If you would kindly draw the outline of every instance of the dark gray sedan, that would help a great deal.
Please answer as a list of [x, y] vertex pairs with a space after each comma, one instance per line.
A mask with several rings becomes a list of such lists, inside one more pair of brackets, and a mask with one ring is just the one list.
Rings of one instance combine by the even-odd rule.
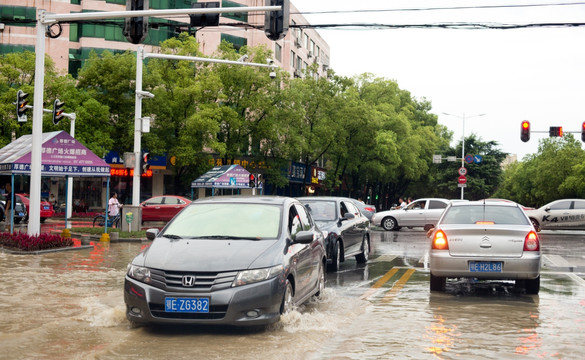
[[154, 229], [147, 231], [147, 237], [154, 240], [151, 246], [135, 257], [129, 265], [125, 280], [126, 317], [133, 323], [176, 323], [244, 325], [264, 325], [278, 321], [281, 314], [321, 293], [324, 288], [326, 260], [323, 235], [299, 201], [284, 197], [238, 197], [209, 198], [195, 201], [183, 210], [160, 232]]
[[313, 218], [321, 230], [325, 231], [325, 244], [327, 253], [328, 265], [328, 269], [332, 271], [338, 271], [341, 262], [350, 257], [355, 256], [358, 263], [366, 263], [369, 257], [370, 247], [370, 225], [369, 221], [356, 206], [353, 199], [342, 197], [321, 197], [304, 197], [298, 198], [310, 212]]

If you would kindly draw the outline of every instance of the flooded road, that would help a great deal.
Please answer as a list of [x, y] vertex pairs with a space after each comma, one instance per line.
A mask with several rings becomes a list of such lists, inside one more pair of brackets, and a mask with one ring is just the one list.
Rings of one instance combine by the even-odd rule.
[[51, 253], [40, 255], [14, 255], [0, 252], [0, 359], [121, 359], [282, 359], [335, 359], [442, 358], [518, 358], [581, 359], [585, 346], [585, 235], [542, 234], [544, 255], [541, 291], [538, 296], [524, 294], [509, 283], [499, 282], [477, 284], [467, 281], [449, 282], [446, 293], [430, 293], [426, 261], [427, 243], [422, 231], [404, 230], [399, 232], [374, 232], [370, 263], [360, 266], [352, 259], [343, 263], [339, 272], [327, 274], [327, 288], [322, 297], [285, 316], [279, 323], [265, 329], [245, 329], [221, 327], [180, 327], [132, 328], [125, 318], [122, 288], [127, 264], [147, 243], [96, 243], [93, 249]]

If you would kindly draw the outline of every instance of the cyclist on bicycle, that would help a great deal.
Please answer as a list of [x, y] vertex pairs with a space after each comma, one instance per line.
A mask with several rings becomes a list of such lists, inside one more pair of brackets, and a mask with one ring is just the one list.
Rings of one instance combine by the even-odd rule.
[[116, 192], [113, 192], [111, 197], [108, 202], [108, 212], [109, 218], [108, 222], [111, 224], [114, 218], [115, 218], [119, 215], [120, 209], [123, 205], [119, 203]]

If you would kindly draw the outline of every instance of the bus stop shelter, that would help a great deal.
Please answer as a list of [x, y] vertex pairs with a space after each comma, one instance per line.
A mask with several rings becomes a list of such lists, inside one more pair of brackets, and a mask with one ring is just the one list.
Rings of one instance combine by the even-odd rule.
[[[77, 140], [64, 131], [56, 131], [42, 134], [41, 163], [41, 176], [61, 177], [107, 177], [107, 191], [109, 194], [110, 165], [92, 152]], [[0, 174], [11, 175], [11, 185], [14, 190], [14, 175], [30, 175], [31, 167], [32, 135], [25, 135], [0, 149]], [[13, 232], [13, 219], [10, 218], [10, 231]], [[72, 204], [66, 203], [66, 209]], [[12, 204], [14, 204], [14, 198], [11, 198]], [[67, 216], [65, 220], [67, 228]]]

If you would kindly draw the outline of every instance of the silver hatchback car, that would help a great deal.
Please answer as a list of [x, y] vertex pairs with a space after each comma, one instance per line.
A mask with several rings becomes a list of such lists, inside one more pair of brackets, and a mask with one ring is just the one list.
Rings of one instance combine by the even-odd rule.
[[475, 278], [479, 280], [515, 280], [517, 286], [524, 287], [527, 294], [538, 294], [540, 287], [541, 249], [538, 235], [527, 216], [518, 204], [506, 202], [481, 201], [477, 202], [456, 202], [447, 208], [434, 229], [428, 233], [431, 239], [430, 262], [430, 290], [435, 291], [444, 291], [447, 278]]

